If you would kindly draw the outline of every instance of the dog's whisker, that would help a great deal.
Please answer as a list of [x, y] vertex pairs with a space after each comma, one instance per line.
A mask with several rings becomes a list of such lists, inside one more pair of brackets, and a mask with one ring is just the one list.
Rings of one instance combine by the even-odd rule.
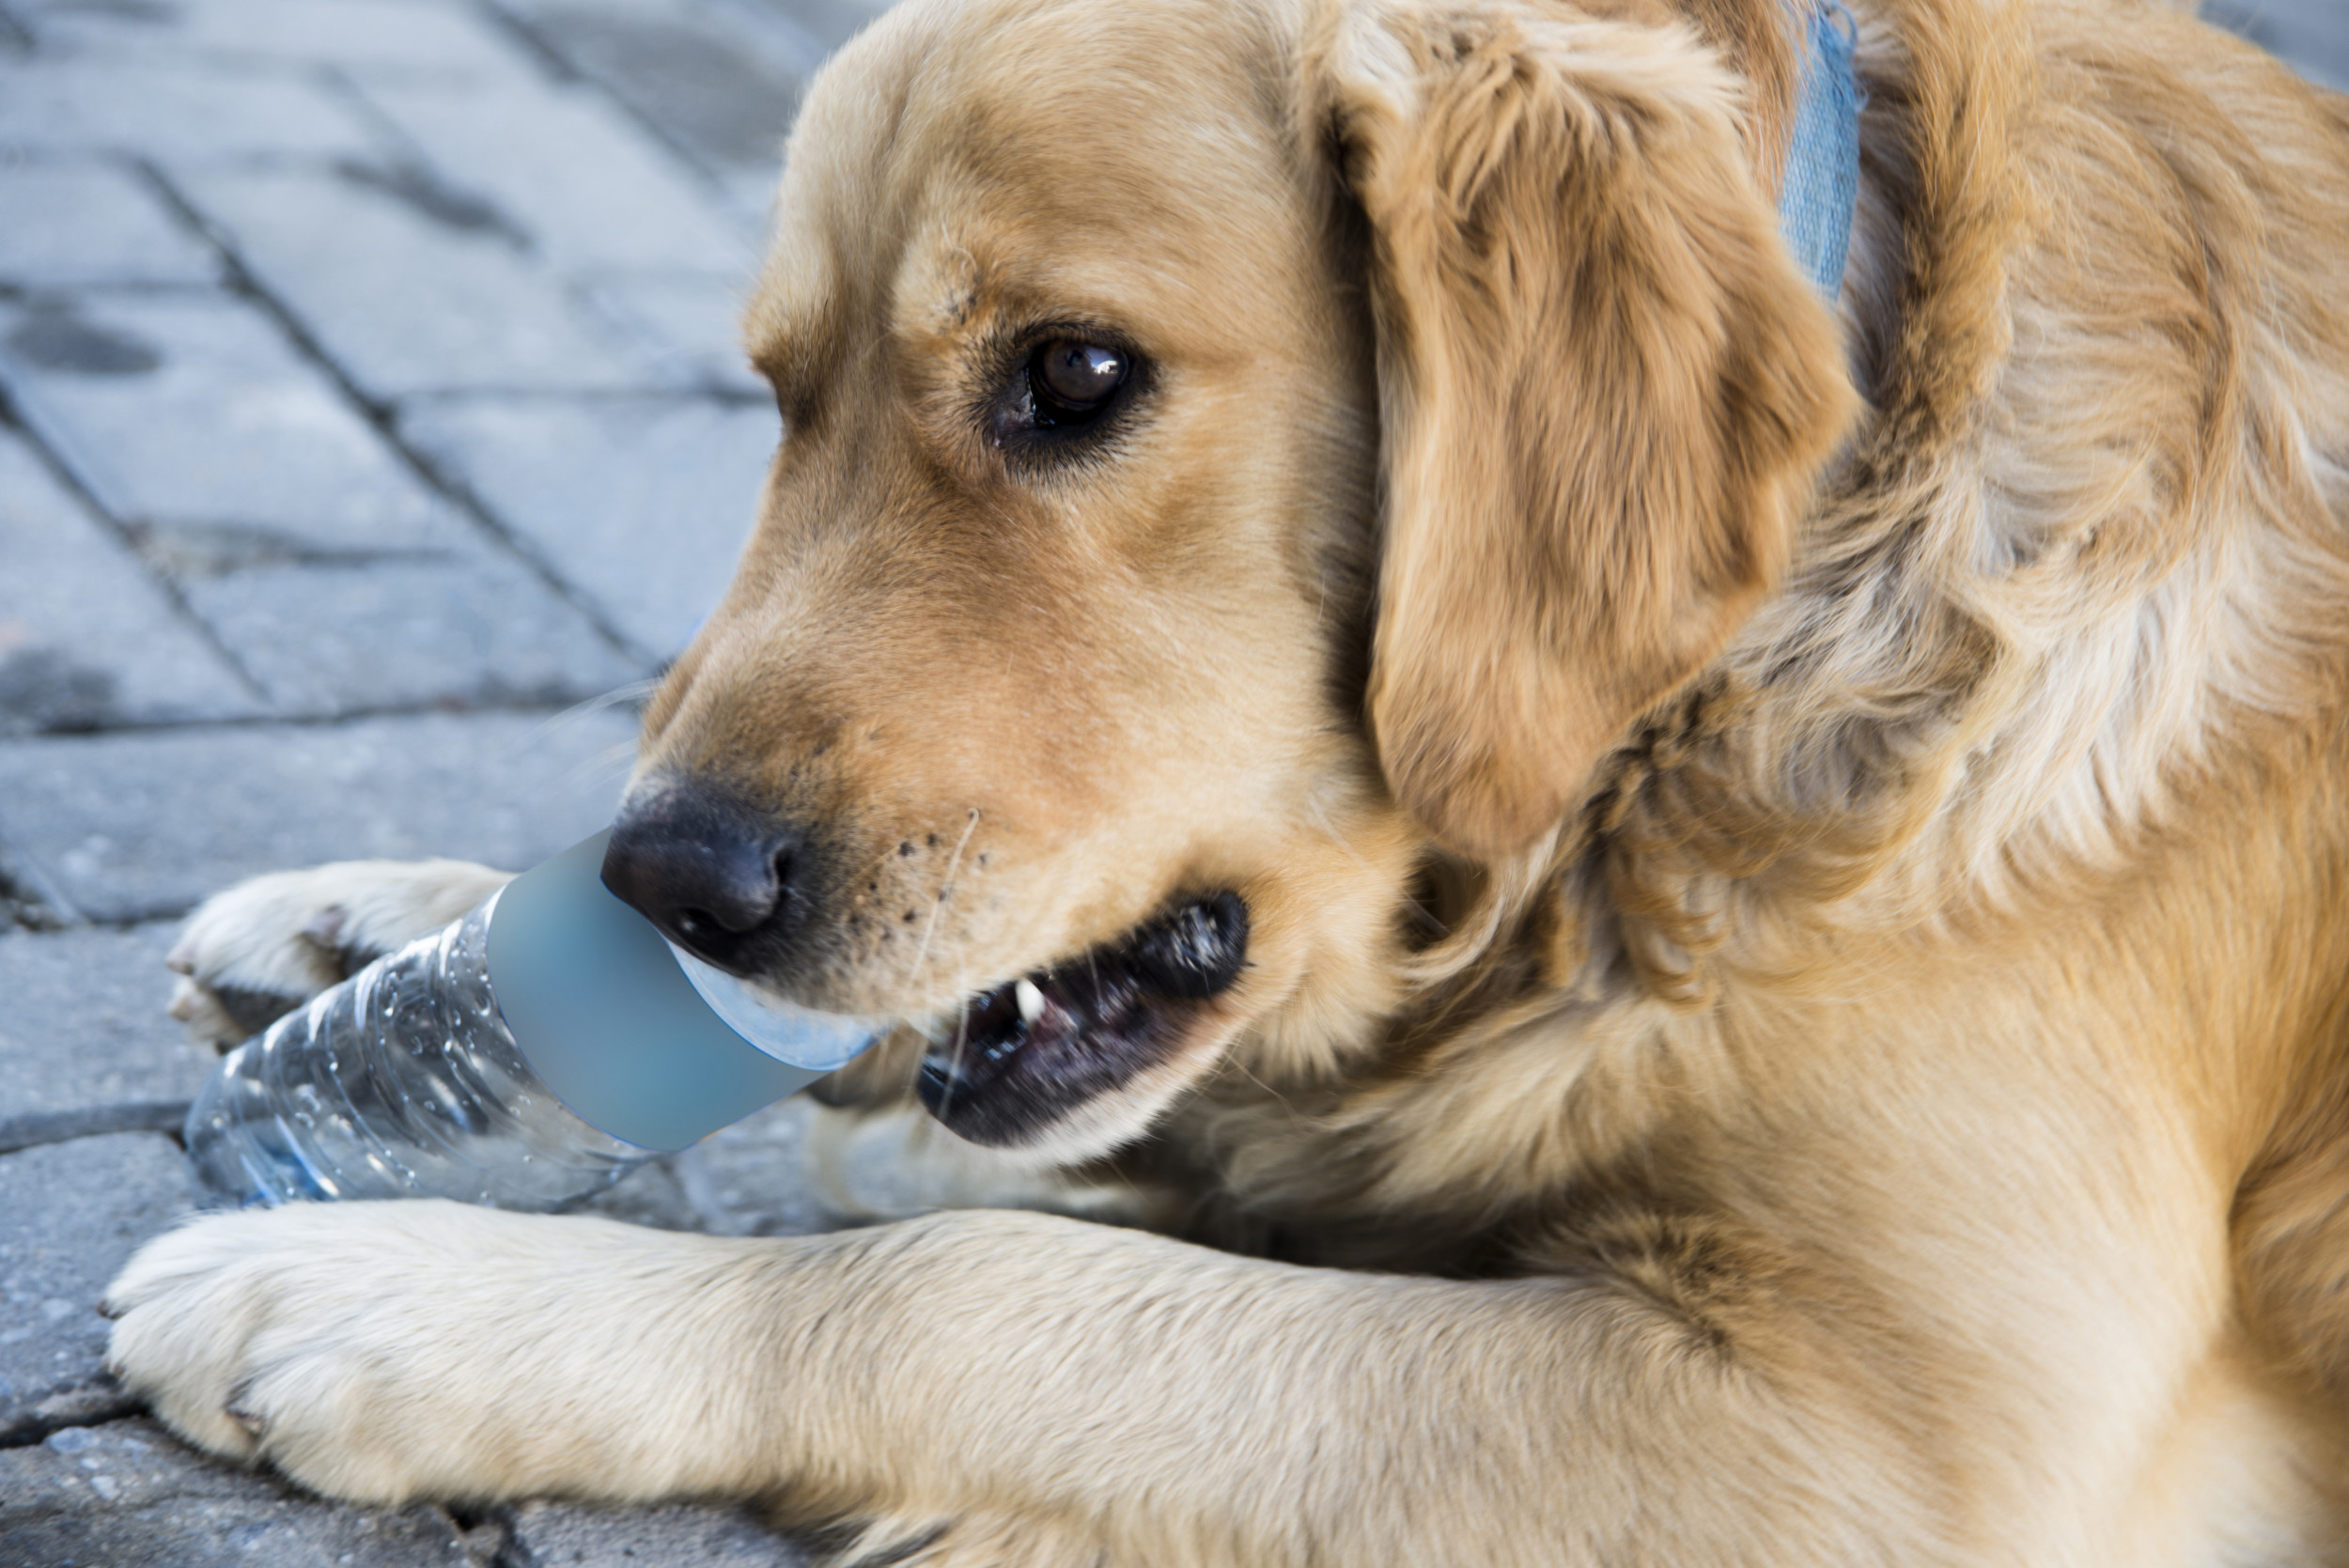
[[592, 781], [616, 775], [625, 775], [633, 763], [636, 753], [636, 742], [630, 740], [612, 744], [565, 768], [546, 793], [552, 794], [575, 790]]
[[957, 1006], [956, 1034], [950, 1061], [952, 1068], [941, 1099], [941, 1111], [952, 1104], [955, 1087], [961, 1080], [968, 1037], [969, 1005], [967, 1000]]
[[642, 703], [659, 689], [661, 681], [656, 677], [649, 677], [615, 687], [600, 694], [584, 699], [549, 717], [542, 725], [542, 729], [552, 729], [620, 706]]
[[1282, 1106], [1299, 1125], [1309, 1125], [1310, 1119], [1284, 1095], [1249, 1069], [1235, 1052], [1224, 1057], [1224, 1063]]
[[[564, 732], [596, 715], [614, 707], [632, 704], [639, 705], [658, 688], [659, 680], [647, 679], [626, 684], [567, 707], [544, 718], [530, 731], [530, 740], [541, 741]], [[589, 774], [611, 767], [614, 761], [632, 762], [638, 744], [633, 738], [606, 748], [566, 772], [564, 782], [568, 784], [578, 784]]]
[[[1375, 873], [1375, 869], [1330, 819], [1326, 804], [1317, 792], [1308, 797], [1308, 810], [1314, 823], [1330, 842], [1359, 869], [1367, 873]], [[1440, 937], [1450, 935], [1450, 930], [1443, 921], [1407, 892], [1396, 894], [1403, 909]]]
[[1351, 861], [1358, 869], [1370, 870], [1370, 866], [1330, 819], [1320, 791], [1316, 790], [1308, 796], [1307, 809], [1312, 821], [1333, 845]]

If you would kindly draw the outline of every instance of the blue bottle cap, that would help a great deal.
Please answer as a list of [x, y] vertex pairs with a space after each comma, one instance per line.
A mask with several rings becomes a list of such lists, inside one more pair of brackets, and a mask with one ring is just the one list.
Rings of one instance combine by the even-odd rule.
[[876, 1039], [886, 1026], [767, 1002], [729, 975], [692, 960], [700, 975], [691, 976], [658, 929], [602, 885], [600, 873], [608, 831], [595, 835], [507, 883], [491, 906], [487, 945], [490, 983], [497, 1006], [524, 1058], [544, 1085], [579, 1117], [609, 1135], [650, 1151], [677, 1151], [804, 1086], [849, 1060]]

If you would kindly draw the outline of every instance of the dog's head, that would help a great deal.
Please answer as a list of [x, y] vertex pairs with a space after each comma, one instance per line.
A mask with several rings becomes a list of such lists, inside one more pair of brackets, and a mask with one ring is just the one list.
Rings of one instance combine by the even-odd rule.
[[1394, 1006], [1409, 884], [1426, 856], [1507, 857], [1552, 831], [1625, 724], [1710, 660], [1782, 567], [1791, 522], [1850, 401], [1828, 314], [1778, 241], [1740, 85], [1692, 33], [1524, 1], [916, 1], [885, 19], [826, 69], [794, 132], [773, 250], [748, 319], [752, 356], [775, 387], [786, 431], [736, 583], [657, 698], [607, 877], [682, 942], [811, 1006], [920, 1021], [925, 1101], [966, 1137], [1078, 1156], [1130, 1138], [1239, 1037], [1287, 1070]]

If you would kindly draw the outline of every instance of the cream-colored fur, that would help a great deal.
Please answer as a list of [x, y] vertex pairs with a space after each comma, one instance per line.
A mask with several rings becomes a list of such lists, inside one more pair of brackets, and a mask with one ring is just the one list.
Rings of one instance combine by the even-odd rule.
[[413, 862], [339, 862], [256, 877], [207, 901], [190, 919], [166, 961], [179, 977], [167, 1011], [188, 1027], [191, 1037], [225, 1049], [251, 1032], [256, 1021], [347, 977], [357, 967], [458, 918], [502, 886], [509, 875], [467, 862], [436, 860]]
[[[350, 1498], [752, 1495], [924, 1564], [2322, 1563], [2349, 1557], [2349, 105], [2161, 5], [1860, 0], [1864, 183], [1853, 262], [1834, 310], [1811, 296], [1771, 228], [1791, 71], [1776, 0], [971, 1], [895, 11], [828, 68], [795, 132], [775, 248], [748, 331], [789, 427], [738, 583], [649, 712], [640, 778], [711, 777], [827, 831], [846, 874], [783, 986], [810, 1003], [912, 1018], [1115, 937], [1179, 893], [1232, 887], [1248, 900], [1251, 966], [1155, 1067], [1038, 1133], [1029, 1151], [1145, 1192], [1165, 1236], [1052, 1216], [960, 1211], [806, 1240], [715, 1240], [416, 1203], [218, 1217], [152, 1243], [112, 1290], [122, 1374], [191, 1438]], [[980, 411], [1037, 331], [1115, 333], [1152, 371], [1114, 440], [1060, 465], [990, 443]], [[832, 1084], [834, 1098], [902, 1099], [912, 1029]], [[235, 961], [242, 938], [190, 955], [195, 986]]]

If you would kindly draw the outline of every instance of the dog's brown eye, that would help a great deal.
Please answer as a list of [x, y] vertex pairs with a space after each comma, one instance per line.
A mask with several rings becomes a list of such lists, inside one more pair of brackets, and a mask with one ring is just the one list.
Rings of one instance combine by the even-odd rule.
[[1079, 423], [1096, 413], [1118, 389], [1128, 375], [1127, 356], [1105, 345], [1075, 339], [1057, 339], [1043, 345], [1030, 364], [1030, 380], [1041, 412], [1056, 423]]
[[1044, 462], [1054, 450], [1070, 453], [1090, 449], [1125, 417], [1123, 411], [1145, 389], [1151, 374], [1149, 365], [1126, 349], [1088, 337], [1066, 335], [1045, 338], [1015, 361], [988, 414], [992, 443], [1020, 461]]

